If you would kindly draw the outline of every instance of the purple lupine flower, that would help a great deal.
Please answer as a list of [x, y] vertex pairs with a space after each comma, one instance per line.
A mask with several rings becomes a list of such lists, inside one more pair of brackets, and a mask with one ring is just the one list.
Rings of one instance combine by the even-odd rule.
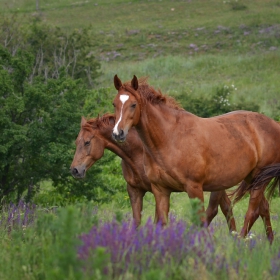
[[36, 205], [29, 204], [24, 202], [25, 201], [20, 200], [18, 204], [15, 204], [11, 203], [7, 206], [5, 207], [4, 205], [3, 209], [0, 222], [0, 226], [4, 227], [5, 228], [10, 232], [15, 227], [25, 227], [33, 223], [34, 219], [36, 215]]
[[188, 231], [186, 222], [182, 221], [176, 221], [176, 218], [171, 216], [168, 225], [163, 228], [161, 224], [154, 225], [150, 217], [145, 224], [136, 230], [132, 221], [124, 221], [120, 224], [115, 220], [103, 223], [98, 226], [93, 226], [89, 233], [79, 236], [83, 244], [79, 247], [78, 252], [79, 258], [86, 261], [97, 247], [104, 247], [106, 252], [110, 254], [111, 261], [115, 273], [120, 272], [120, 267], [123, 272], [128, 269], [129, 263], [133, 265], [133, 270], [138, 273], [150, 267], [154, 263], [160, 264], [169, 263], [176, 259], [179, 263], [186, 259], [189, 255], [194, 257], [196, 267], [200, 262], [210, 269], [224, 266], [225, 261], [223, 256], [215, 256], [215, 250], [212, 236], [214, 231], [203, 228], [201, 229], [193, 226]]

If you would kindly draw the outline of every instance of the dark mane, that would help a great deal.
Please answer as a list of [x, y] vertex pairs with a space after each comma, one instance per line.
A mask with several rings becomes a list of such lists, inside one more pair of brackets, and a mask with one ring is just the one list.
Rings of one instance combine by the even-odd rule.
[[[144, 100], [153, 104], [165, 104], [169, 107], [173, 109], [180, 110], [184, 110], [182, 107], [174, 98], [167, 95], [161, 94], [163, 93], [159, 90], [157, 91], [151, 86], [147, 83], [148, 77], [142, 77], [138, 79], [138, 84], [139, 84], [137, 92], [138, 91], [139, 92], [141, 96]], [[123, 84], [123, 87], [131, 93], [132, 93], [133, 95], [134, 91], [131, 86], [130, 81]]]
[[110, 120], [110, 118], [113, 118], [115, 121], [115, 114], [109, 113], [105, 113], [102, 117], [99, 116], [95, 118], [90, 118], [92, 119], [87, 120], [86, 124], [81, 127], [84, 129], [90, 131], [93, 129], [98, 129], [107, 127], [111, 125]]

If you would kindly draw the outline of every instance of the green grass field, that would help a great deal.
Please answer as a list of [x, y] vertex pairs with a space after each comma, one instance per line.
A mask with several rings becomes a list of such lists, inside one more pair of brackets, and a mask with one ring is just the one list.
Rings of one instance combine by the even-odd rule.
[[[116, 73], [123, 80], [130, 80], [133, 75], [150, 77], [149, 83], [162, 91], [175, 97], [185, 93], [195, 97], [208, 96], [214, 93], [217, 87], [234, 85], [237, 89], [233, 95], [233, 102], [240, 100], [260, 104], [260, 111], [274, 118], [280, 118], [280, 0], [248, 0], [240, 1], [226, 0], [183, 0], [179, 1], [155, 0], [97, 0], [91, 1], [49, 0], [39, 1], [39, 10], [36, 10], [36, 1], [26, 0], [11, 1], [0, 0], [0, 16], [18, 15], [24, 23], [28, 18], [40, 17], [46, 23], [70, 30], [89, 27], [92, 36], [96, 43], [92, 51], [101, 63], [102, 74], [96, 82], [95, 88], [109, 87], [114, 95], [113, 77]], [[95, 219], [110, 220], [117, 214], [125, 215], [131, 212], [127, 195], [119, 194], [110, 203], [98, 205], [99, 213], [96, 218], [84, 215], [83, 209], [77, 206], [62, 208], [62, 214], [57, 218], [50, 209], [39, 210], [45, 215], [36, 227], [27, 230], [17, 229], [11, 233], [0, 226], [1, 245], [0, 260], [0, 279], [106, 279], [102, 275], [91, 278], [76, 278], [72, 265], [76, 258], [64, 258], [61, 252], [69, 245], [75, 254], [75, 239], [80, 233], [89, 231]], [[278, 218], [280, 198], [276, 197], [272, 200], [271, 209], [272, 222], [276, 235], [276, 240], [271, 249], [265, 241], [263, 224], [259, 218], [251, 231], [262, 238], [260, 246], [254, 251], [247, 250], [243, 257], [249, 259], [248, 267], [242, 273], [243, 279], [278, 279], [269, 273], [270, 258], [278, 252], [280, 225]], [[171, 212], [181, 219], [190, 221], [192, 216], [191, 204], [186, 194], [171, 194]], [[218, 239], [223, 235], [234, 257], [239, 258], [237, 249], [227, 233], [227, 226], [220, 211], [213, 223], [223, 225], [215, 234], [217, 249], [224, 250]], [[233, 207], [239, 231], [241, 228], [248, 203], [248, 198]], [[154, 214], [154, 197], [149, 193], [144, 199], [143, 222]], [[230, 278], [223, 276], [216, 278], [216, 274], [200, 273], [183, 279], [239, 279], [237, 274], [232, 273]], [[160, 268], [155, 275], [136, 278], [128, 274], [116, 279], [159, 279]], [[91, 202], [82, 207], [93, 209], [95, 204]], [[205, 207], [210, 195], [205, 194]], [[68, 209], [72, 214], [68, 218]], [[46, 190], [52, 189], [48, 184]], [[242, 250], [247, 246], [245, 241]], [[61, 224], [66, 226], [60, 229]]]
[[234, 84], [238, 90], [235, 95], [234, 100], [244, 97], [246, 101], [253, 101], [259, 104], [262, 112], [274, 117], [279, 115], [279, 101], [280, 37], [280, 6], [279, 1], [220, 1], [216, 0], [208, 1], [82, 1], [75, 2], [67, 0], [57, 1], [39, 1], [40, 10], [36, 12], [36, 2], [27, 0], [9, 2], [0, 0], [2, 15], [16, 14], [33, 17], [39, 15], [42, 20], [52, 25], [71, 30], [90, 26], [91, 33], [96, 43], [93, 51], [102, 64], [103, 74], [98, 81], [97, 87], [111, 87], [113, 91], [112, 81], [113, 75], [117, 73], [124, 80], [130, 79], [133, 75], [150, 77], [150, 83], [164, 92], [175, 96], [179, 93], [188, 93], [194, 96], [211, 95], [217, 86]]
[[[279, 279], [279, 235], [280, 225], [278, 216], [279, 198], [274, 199], [272, 205], [272, 222], [275, 233], [275, 240], [272, 246], [269, 245], [264, 234], [264, 230], [261, 220], [257, 221], [251, 232], [251, 238], [244, 240], [229, 234], [225, 219], [219, 214], [213, 221], [209, 232], [212, 239], [205, 245], [199, 236], [204, 233], [197, 230], [191, 229], [192, 208], [186, 194], [173, 194], [171, 201], [171, 214], [178, 219], [187, 223], [191, 236], [198, 235], [191, 251], [183, 256], [183, 260], [178, 263], [176, 256], [166, 254], [162, 256], [164, 263], [159, 263], [152, 260], [149, 268], [139, 273], [136, 269], [141, 258], [145, 262], [145, 253], [153, 254], [154, 259], [160, 256], [152, 242], [148, 248], [143, 247], [140, 255], [136, 256], [137, 261], [123, 260], [128, 251], [123, 251], [123, 257], [117, 262], [112, 260], [119, 254], [114, 248], [123, 239], [125, 232], [120, 232], [116, 229], [125, 224], [131, 216], [126, 197], [121, 200], [105, 205], [97, 206], [93, 203], [71, 205], [60, 208], [46, 208], [38, 207], [35, 211], [35, 219], [30, 223], [21, 224], [26, 218], [27, 209], [13, 210], [14, 217], [4, 212], [0, 212], [0, 247], [0, 278], [4, 280], [9, 279], [125, 279], [141, 279], [145, 280], [170, 279], [169, 274], [174, 279], [241, 279]], [[91, 252], [91, 258], [84, 260], [78, 256], [78, 248], [83, 245], [79, 237], [85, 234], [93, 234], [92, 238], [106, 238], [108, 243]], [[145, 225], [154, 212], [154, 199], [150, 194], [144, 198], [143, 228], [150, 228]], [[244, 200], [237, 205], [234, 210], [238, 228], [240, 228], [248, 201]], [[170, 238], [165, 241], [170, 243], [170, 251], [175, 253], [174, 241], [179, 242]], [[104, 230], [99, 233], [90, 233], [91, 228], [96, 226]], [[173, 227], [172, 232], [179, 231], [179, 224], [177, 229]], [[107, 228], [111, 223], [114, 228]], [[182, 244], [188, 241], [182, 240]], [[106, 253], [107, 247], [110, 253]], [[208, 237], [207, 231], [203, 230]], [[139, 243], [144, 241], [140, 238]], [[206, 260], [210, 261], [207, 266]]]
[[11, 1], [0, 0], [1, 14], [7, 16], [16, 14], [23, 17], [23, 21], [30, 17], [39, 16], [44, 22], [69, 30], [80, 28], [90, 27], [91, 33], [96, 42], [94, 53], [102, 65], [102, 74], [95, 87], [111, 87], [114, 94], [112, 82], [113, 75], [117, 73], [124, 80], [131, 78], [133, 74], [139, 76], [150, 76], [150, 84], [162, 89], [165, 93], [176, 96], [183, 93], [195, 96], [206, 96], [212, 94], [218, 86], [234, 84], [237, 89], [234, 93], [233, 101], [238, 101], [242, 96], [247, 101], [255, 102], [260, 105], [261, 111], [271, 116], [279, 116], [280, 82], [279, 76], [280, 62], [280, 1], [272, 1], [254, 0], [234, 1], [203, 0], [197, 1], [175, 1], [119, 0], [85, 1], [55, 0], [38, 1], [40, 10], [36, 10], [36, 1], [27, 0]]

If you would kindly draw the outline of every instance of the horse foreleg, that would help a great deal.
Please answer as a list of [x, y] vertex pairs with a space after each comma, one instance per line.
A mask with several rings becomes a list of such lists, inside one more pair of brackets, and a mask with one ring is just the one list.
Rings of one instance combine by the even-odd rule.
[[207, 225], [207, 223], [204, 206], [204, 196], [203, 191], [202, 184], [201, 184], [194, 182], [190, 182], [186, 185], [185, 189], [190, 199], [198, 198], [201, 202], [201, 206], [197, 214], [198, 214], [201, 221], [201, 226]]
[[141, 214], [143, 207], [143, 198], [145, 194], [145, 191], [139, 189], [131, 186], [128, 183], [127, 185], [127, 189], [129, 196], [133, 214], [133, 218], [136, 226], [137, 227], [140, 225], [141, 221]]
[[155, 197], [156, 204], [155, 223], [162, 223], [160, 224], [165, 225], [167, 224], [168, 216], [170, 201], [170, 197], [171, 191], [169, 190], [156, 185], [152, 184], [152, 191]]

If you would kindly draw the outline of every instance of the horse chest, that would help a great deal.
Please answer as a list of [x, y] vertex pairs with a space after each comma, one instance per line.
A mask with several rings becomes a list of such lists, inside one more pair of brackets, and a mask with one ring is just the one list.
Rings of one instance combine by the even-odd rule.
[[132, 169], [130, 165], [124, 162], [122, 162], [122, 166], [123, 174], [125, 180], [131, 187], [141, 189], [148, 191], [151, 191], [151, 187], [150, 183], [147, 178], [143, 170], [140, 167], [140, 170], [136, 170], [140, 172], [136, 172], [135, 169], [137, 168]]
[[146, 153], [144, 156], [144, 166], [145, 172], [151, 183], [170, 189], [177, 191], [181, 191], [183, 190], [183, 186], [179, 181], [176, 175], [172, 174], [171, 170], [166, 170], [148, 155]]

